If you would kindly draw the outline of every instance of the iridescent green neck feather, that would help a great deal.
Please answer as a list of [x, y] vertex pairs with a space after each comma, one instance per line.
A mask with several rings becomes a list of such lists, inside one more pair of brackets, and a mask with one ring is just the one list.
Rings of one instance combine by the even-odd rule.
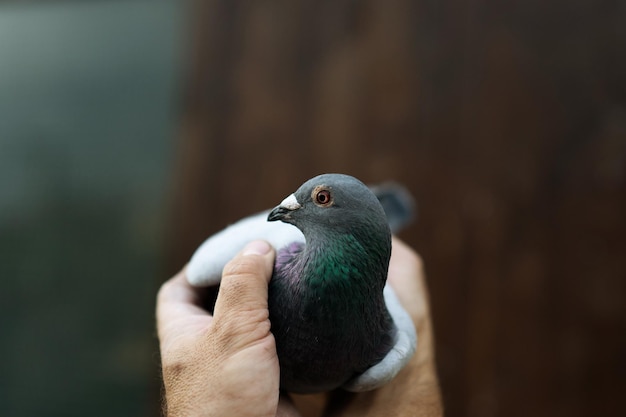
[[369, 290], [381, 291], [386, 278], [390, 252], [389, 242], [381, 241], [370, 236], [365, 236], [369, 242], [363, 242], [353, 234], [347, 234], [331, 233], [331, 236], [326, 235], [322, 242], [314, 238], [309, 240], [299, 262], [303, 272], [301, 284], [324, 292], [329, 291], [340, 291], [349, 287], [363, 287]]

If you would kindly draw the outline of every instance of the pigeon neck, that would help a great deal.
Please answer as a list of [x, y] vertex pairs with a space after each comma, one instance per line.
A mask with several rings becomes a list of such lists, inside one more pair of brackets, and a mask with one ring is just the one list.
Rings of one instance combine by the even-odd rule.
[[378, 246], [369, 244], [369, 250], [354, 234], [341, 234], [337, 233], [332, 236], [325, 235], [323, 239], [316, 239], [316, 236], [308, 236], [305, 250], [302, 254], [303, 267], [306, 284], [314, 288], [343, 288], [358, 285], [382, 290], [386, 276], [389, 258], [389, 251], [385, 249], [384, 242]]

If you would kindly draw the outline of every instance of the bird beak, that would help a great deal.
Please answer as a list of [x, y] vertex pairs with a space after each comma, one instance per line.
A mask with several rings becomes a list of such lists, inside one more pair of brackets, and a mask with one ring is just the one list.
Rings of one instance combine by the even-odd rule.
[[268, 217], [268, 221], [278, 221], [276, 220], [286, 221], [291, 220], [291, 214], [292, 212], [301, 208], [301, 206], [298, 202], [294, 194], [292, 194], [284, 199], [281, 204], [276, 207], [269, 213]]

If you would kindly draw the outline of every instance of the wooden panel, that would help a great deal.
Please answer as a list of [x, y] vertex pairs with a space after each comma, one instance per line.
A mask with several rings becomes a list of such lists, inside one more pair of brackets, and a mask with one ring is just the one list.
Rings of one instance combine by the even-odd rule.
[[626, 293], [625, 288], [626, 214], [626, 9], [615, 2], [542, 2], [537, 0], [505, 5], [494, 2], [333, 1], [199, 2], [195, 11], [194, 45], [190, 59], [184, 126], [180, 139], [171, 227], [171, 265], [177, 269], [207, 235], [242, 216], [272, 206], [310, 176], [324, 172], [346, 172], [369, 182], [395, 179], [409, 186], [419, 201], [419, 221], [401, 235], [421, 252], [426, 261], [436, 330], [438, 362], [448, 416], [571, 416], [620, 415], [625, 410], [619, 395], [626, 391]]

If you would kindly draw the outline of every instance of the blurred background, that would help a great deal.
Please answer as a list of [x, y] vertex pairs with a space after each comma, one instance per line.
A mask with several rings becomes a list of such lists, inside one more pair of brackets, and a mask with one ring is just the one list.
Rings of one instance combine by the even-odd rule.
[[183, 266], [203, 238], [241, 217], [275, 205], [307, 178], [323, 172], [345, 172], [370, 183], [393, 179], [406, 185], [419, 201], [418, 221], [400, 235], [425, 258], [437, 346], [437, 360], [447, 416], [622, 416], [626, 411], [621, 397], [626, 390], [626, 3], [617, 1], [570, 0], [509, 2], [370, 0], [236, 2], [228, 1], [109, 1], [3, 2], [0, 14], [0, 416], [157, 416], [160, 410], [158, 355], [153, 320], [154, 298], [159, 284]]

